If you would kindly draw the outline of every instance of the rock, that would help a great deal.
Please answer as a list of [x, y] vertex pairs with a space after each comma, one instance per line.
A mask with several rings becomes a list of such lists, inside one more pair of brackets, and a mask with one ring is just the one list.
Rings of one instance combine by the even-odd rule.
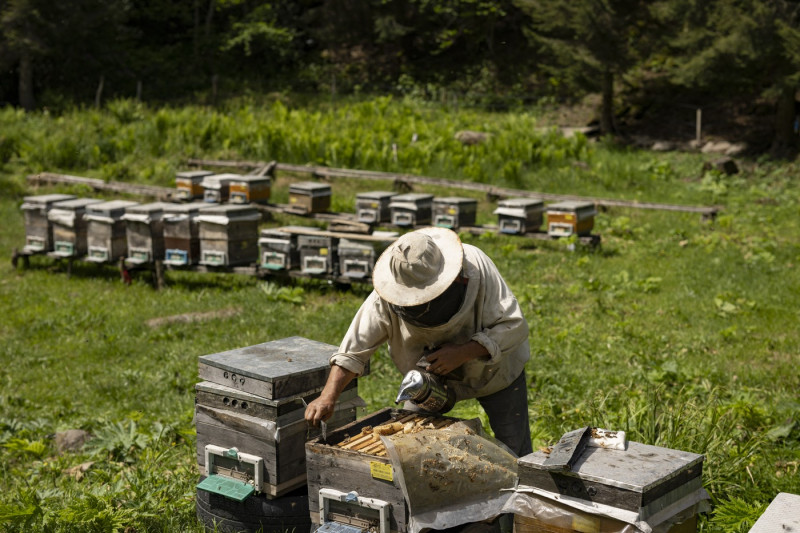
[[734, 143], [724, 152], [725, 155], [734, 156], [740, 155], [746, 151], [748, 147], [746, 143]]
[[459, 141], [465, 145], [474, 145], [479, 144], [487, 140], [490, 134], [483, 132], [465, 130], [461, 130], [455, 134], [455, 139]]
[[713, 142], [715, 141], [710, 141], [703, 146], [701, 150], [702, 153], [716, 153], [723, 154], [731, 147], [731, 143], [725, 141], [721, 141]]
[[718, 171], [726, 175], [730, 175], [737, 174], [739, 171], [738, 166], [734, 160], [728, 157], [709, 162], [705, 162], [703, 166], [703, 171], [714, 170]]
[[89, 433], [83, 430], [76, 429], [72, 429], [62, 432], [56, 433], [55, 438], [56, 447], [58, 452], [61, 453], [80, 450], [91, 437]]
[[676, 148], [673, 143], [666, 141], [657, 141], [651, 145], [651, 151], [662, 152], [672, 151]]

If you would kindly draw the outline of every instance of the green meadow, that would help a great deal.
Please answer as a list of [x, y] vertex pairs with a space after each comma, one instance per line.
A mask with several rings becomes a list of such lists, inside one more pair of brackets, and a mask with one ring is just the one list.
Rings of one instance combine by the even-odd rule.
[[[157, 292], [141, 272], [126, 286], [115, 267], [77, 262], [68, 277], [65, 265], [43, 256], [31, 257], [29, 268], [11, 266], [12, 250], [24, 246], [23, 196], [56, 192], [111, 199], [79, 186], [31, 189], [25, 176], [44, 171], [172, 187], [175, 172], [186, 168], [186, 158], [246, 159], [407, 173], [545, 192], [624, 200], [721, 207], [717, 218], [704, 221], [698, 214], [633, 208], [607, 208], [598, 213], [594, 231], [603, 241], [594, 249], [569, 239], [542, 241], [492, 233], [460, 236], [488, 253], [514, 291], [530, 324], [529, 413], [535, 448], [554, 443], [564, 432], [587, 425], [626, 431], [630, 440], [704, 454], [703, 483], [711, 497], [712, 511], [700, 519], [700, 530], [746, 532], [778, 492], [800, 493], [800, 333], [800, 170], [795, 163], [738, 158], [739, 172], [729, 176], [703, 166], [719, 156], [684, 153], [653, 153], [580, 136], [566, 138], [543, 122], [537, 107], [498, 114], [388, 98], [302, 104], [285, 97], [268, 101], [236, 100], [219, 107], [152, 108], [124, 99], [98, 109], [75, 109], [61, 113], [0, 111], [0, 259], [0, 331], [0, 531], [203, 531], [195, 519], [194, 496], [197, 477], [193, 408], [198, 356], [296, 335], [337, 345], [370, 288], [358, 285], [344, 288], [306, 279], [287, 283], [234, 274], [167, 271], [165, 288]], [[401, 377], [382, 348], [373, 358], [372, 373], [358, 382], [368, 413], [392, 404]], [[392, 182], [333, 180], [333, 211], [353, 212], [356, 192], [391, 188]], [[93, 435], [82, 449], [58, 453], [53, 435], [78, 428]], [[494, 203], [478, 193], [417, 187], [415, 191], [472, 196], [479, 200], [479, 224], [494, 223]], [[273, 201], [285, 203], [289, 182], [302, 177], [279, 173], [273, 183]], [[489, 133], [483, 144], [465, 146], [453, 138], [462, 129]], [[486, 419], [476, 401], [459, 403], [452, 415]], [[215, 319], [171, 323], [166, 316], [217, 312]], [[304, 219], [282, 215], [268, 224], [305, 223]]]

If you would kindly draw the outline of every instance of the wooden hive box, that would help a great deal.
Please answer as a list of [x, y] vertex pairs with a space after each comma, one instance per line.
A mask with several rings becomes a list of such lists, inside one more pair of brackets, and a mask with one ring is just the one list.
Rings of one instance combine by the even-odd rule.
[[84, 217], [87, 222], [87, 260], [100, 263], [114, 261], [127, 256], [127, 247], [126, 224], [122, 217], [128, 208], [139, 205], [136, 201], [114, 200], [106, 202], [88, 205]]
[[546, 207], [547, 219], [547, 231], [550, 236], [557, 237], [563, 237], [573, 235], [589, 235], [594, 225], [594, 218], [597, 213], [594, 203], [585, 201], [565, 201], [560, 203], [551, 204]]
[[541, 226], [543, 222], [544, 204], [542, 200], [537, 198], [510, 198], [498, 202], [498, 207], [494, 210], [494, 214], [498, 216], [498, 223], [499, 229], [502, 233], [513, 234], [522, 234], [537, 231]]
[[297, 245], [300, 253], [301, 272], [314, 275], [327, 274], [335, 274], [338, 266], [337, 259], [339, 238], [321, 233], [320, 235], [306, 234], [302, 234], [298, 235]]
[[748, 533], [787, 533], [800, 531], [800, 495], [783, 492], [780, 492], [773, 500], [764, 512], [758, 519]]
[[388, 191], [369, 191], [356, 194], [356, 215], [359, 222], [370, 224], [379, 224], [391, 221], [391, 212], [390, 205], [391, 199], [397, 195], [397, 193]]
[[164, 253], [165, 247], [164, 242], [163, 219], [164, 209], [170, 206], [160, 202], [142, 204], [127, 208], [122, 217], [126, 224], [126, 234], [128, 251], [127, 256], [128, 261], [135, 264], [145, 264], [164, 259]]
[[422, 193], [409, 193], [394, 196], [390, 201], [391, 221], [392, 225], [403, 227], [410, 227], [430, 224], [432, 219], [432, 213], [433, 195]]
[[202, 200], [204, 196], [203, 180], [207, 177], [215, 174], [211, 171], [199, 170], [193, 170], [191, 171], [182, 171], [176, 173], [176, 197], [181, 200], [185, 201]]
[[342, 276], [357, 279], [370, 279], [376, 258], [375, 247], [368, 243], [355, 240], [345, 239], [340, 239], [338, 247], [339, 271]]
[[227, 174], [215, 174], [207, 176], [202, 180], [202, 185], [204, 192], [203, 200], [208, 203], [214, 203], [219, 204], [227, 202], [229, 199], [231, 182], [240, 179], [243, 175], [226, 173]]
[[477, 200], [469, 198], [459, 197], [442, 197], [433, 199], [433, 225], [443, 227], [455, 230], [461, 227], [475, 225], [477, 210]]
[[163, 222], [164, 244], [164, 262], [169, 265], [176, 266], [185, 266], [197, 264], [200, 258], [199, 222], [197, 218], [202, 211], [211, 207], [211, 205], [200, 202], [181, 204], [170, 204], [164, 209]]
[[264, 204], [268, 203], [271, 193], [271, 178], [267, 176], [244, 175], [230, 182], [229, 201], [234, 204], [244, 204], [253, 203]]
[[298, 248], [298, 234], [292, 233], [292, 229], [297, 229], [311, 231], [317, 231], [312, 227], [286, 226], [279, 228], [262, 229], [259, 240], [259, 247], [260, 267], [269, 270], [282, 271], [295, 270], [300, 267], [300, 252]]
[[26, 236], [26, 243], [23, 249], [28, 252], [48, 252], [53, 250], [53, 238], [52, 225], [47, 216], [49, 211], [56, 203], [74, 199], [77, 196], [64, 194], [47, 194], [49, 195], [26, 196], [21, 207], [24, 214], [24, 221]]
[[[320, 435], [320, 428], [310, 428], [304, 418], [305, 406], [302, 402], [303, 396], [297, 396], [276, 400], [270, 400], [223, 386], [204, 383], [198, 384], [198, 394], [195, 409], [195, 420], [197, 436], [197, 463], [207, 475], [218, 475], [253, 483], [255, 489], [271, 497], [278, 497], [306, 484], [305, 442]], [[335, 407], [334, 415], [327, 422], [328, 431], [350, 423], [356, 419], [358, 411], [366, 404], [357, 394], [357, 386], [353, 386], [342, 394]], [[225, 457], [224, 451], [234, 448], [240, 453], [260, 458], [260, 482], [256, 482], [256, 474], [253, 470], [242, 479], [238, 476], [247, 466]], [[278, 416], [259, 416], [255, 413], [281, 412]], [[314, 395], [305, 395], [308, 402]]]
[[258, 225], [261, 219], [261, 215], [257, 208], [247, 205], [218, 205], [204, 210], [196, 217], [199, 224], [200, 250], [200, 264], [210, 266], [227, 266], [248, 265], [258, 261]]
[[53, 253], [61, 257], [80, 257], [87, 254], [87, 222], [84, 218], [87, 206], [103, 202], [100, 199], [76, 198], [76, 199], [59, 202], [52, 207], [47, 215], [52, 226], [53, 236]]
[[317, 213], [326, 211], [330, 208], [332, 191], [331, 186], [327, 184], [315, 182], [298, 182], [290, 185], [289, 190], [289, 209], [301, 214]]
[[[306, 464], [308, 480], [309, 506], [312, 524], [319, 525], [321, 507], [319, 497], [320, 489], [331, 489], [345, 493], [353, 491], [362, 497], [379, 499], [390, 504], [389, 529], [394, 532], [404, 533], [408, 531], [409, 509], [398, 478], [393, 471], [392, 464], [380, 439], [373, 434], [371, 428], [395, 421], [406, 423], [410, 421], [423, 425], [433, 424], [437, 429], [460, 420], [442, 416], [428, 416], [407, 411], [384, 408], [328, 434], [325, 443], [318, 438], [306, 443]], [[338, 512], [353, 517], [351, 513], [360, 511], [352, 507]], [[337, 517], [328, 515], [325, 521], [337, 521]], [[336, 515], [337, 509], [329, 510]]]
[[589, 447], [585, 449], [570, 471], [549, 471], [542, 468], [547, 455], [540, 450], [519, 459], [519, 484], [537, 488], [556, 495], [563, 495], [624, 510], [637, 512], [646, 519], [682, 498], [702, 488], [702, 455], [633, 442], [629, 442], [626, 450]]

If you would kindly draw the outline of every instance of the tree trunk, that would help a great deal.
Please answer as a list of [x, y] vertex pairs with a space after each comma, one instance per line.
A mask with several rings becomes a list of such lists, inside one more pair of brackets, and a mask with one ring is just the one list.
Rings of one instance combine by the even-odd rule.
[[795, 121], [797, 117], [796, 111], [795, 94], [795, 90], [794, 86], [788, 86], [783, 88], [778, 98], [774, 120], [774, 136], [770, 152], [773, 156], [783, 158], [793, 156], [796, 152], [798, 144], [798, 137], [795, 131]]
[[19, 79], [18, 90], [19, 104], [25, 111], [32, 111], [35, 107], [35, 100], [33, 90], [33, 63], [30, 54], [27, 50], [22, 50], [19, 60]]
[[615, 132], [614, 121], [613, 101], [614, 93], [614, 74], [610, 70], [606, 70], [603, 75], [602, 86], [602, 104], [600, 126], [601, 130], [601, 134], [606, 135], [611, 134]]

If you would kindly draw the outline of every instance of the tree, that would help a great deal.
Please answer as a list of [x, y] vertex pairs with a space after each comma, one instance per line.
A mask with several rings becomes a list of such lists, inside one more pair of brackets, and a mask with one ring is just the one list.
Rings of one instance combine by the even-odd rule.
[[654, 13], [660, 3], [643, 0], [516, 0], [517, 4], [530, 16], [529, 36], [533, 45], [544, 51], [542, 57], [550, 58], [549, 64], [542, 64], [541, 68], [571, 85], [588, 91], [600, 91], [602, 95], [600, 127], [603, 134], [615, 133], [614, 112], [614, 99], [615, 81], [649, 54], [650, 50], [657, 46], [664, 29], [660, 27]]

